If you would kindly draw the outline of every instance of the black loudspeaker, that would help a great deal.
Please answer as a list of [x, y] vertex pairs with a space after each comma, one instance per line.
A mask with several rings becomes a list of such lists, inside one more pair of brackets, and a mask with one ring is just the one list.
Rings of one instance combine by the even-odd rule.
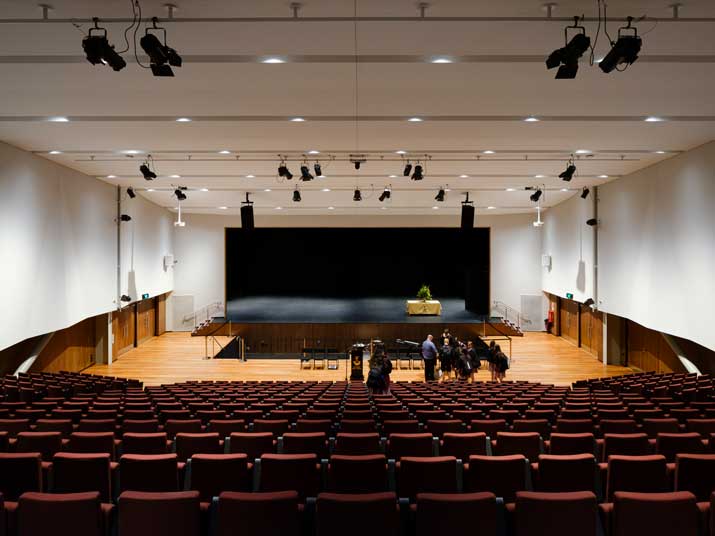
[[254, 230], [254, 220], [253, 205], [245, 205], [241, 207], [241, 225], [244, 230]]
[[461, 219], [461, 230], [468, 230], [473, 229], [474, 225], [474, 214], [475, 210], [473, 205], [467, 204], [462, 204]]

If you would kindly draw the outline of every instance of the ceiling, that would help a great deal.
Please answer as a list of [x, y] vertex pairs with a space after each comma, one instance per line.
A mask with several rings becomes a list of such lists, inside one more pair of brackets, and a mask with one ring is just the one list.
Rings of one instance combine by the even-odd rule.
[[[669, 1], [625, 0], [609, 8], [609, 18], [648, 16], [636, 24], [644, 42], [640, 60], [625, 71], [606, 74], [583, 58], [576, 80], [554, 80], [554, 71], [546, 70], [543, 58], [564, 43], [565, 17], [585, 13], [587, 33], [595, 38], [597, 0], [562, 0], [549, 21], [539, 1], [440, 0], [431, 2], [422, 21], [414, 1], [357, 0], [358, 21], [354, 21], [354, 0], [307, 0], [295, 19], [287, 1], [180, 0], [173, 21], [164, 21], [169, 42], [185, 59], [174, 78], [155, 78], [125, 53], [128, 65], [120, 72], [86, 62], [80, 43], [94, 16], [104, 19], [110, 42], [124, 48], [123, 32], [132, 16], [130, 0], [54, 0], [46, 23], [38, 6], [24, 0], [0, 0], [0, 139], [116, 185], [132, 186], [153, 202], [172, 209], [177, 206], [173, 188], [186, 185], [188, 199], [181, 204], [186, 212], [235, 214], [249, 191], [258, 213], [335, 214], [413, 214], [456, 213], [467, 191], [480, 212], [493, 214], [534, 211], [526, 187], [546, 187], [541, 206], [550, 207], [590, 187], [635, 171], [715, 139], [715, 37], [715, 4], [710, 0], [685, 0], [675, 22]], [[297, 181], [302, 162], [320, 161], [324, 177], [308, 182]], [[164, 0], [142, 0], [143, 16], [167, 18]], [[413, 181], [401, 174], [406, 160], [425, 166], [425, 180]], [[144, 181], [138, 167], [151, 154], [158, 180]], [[277, 178], [278, 155], [284, 155], [295, 178], [291, 181]], [[558, 178], [574, 153], [578, 172], [569, 184]], [[601, 32], [594, 57], [607, 53], [607, 40]], [[386, 185], [392, 187], [392, 198], [382, 204], [377, 197]], [[356, 153], [366, 159], [358, 172], [349, 159]], [[433, 200], [440, 186], [448, 190], [444, 203]], [[611, 20], [607, 28], [613, 38], [622, 23]], [[291, 202], [296, 183], [302, 192], [302, 203]], [[352, 201], [354, 188], [362, 189], [363, 202]], [[263, 63], [273, 57], [285, 63]]]

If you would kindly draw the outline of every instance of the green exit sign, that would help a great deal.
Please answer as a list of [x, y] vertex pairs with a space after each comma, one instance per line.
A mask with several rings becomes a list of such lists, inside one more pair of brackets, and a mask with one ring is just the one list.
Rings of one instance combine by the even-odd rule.
[[573, 298], [573, 294], [571, 293], [566, 293], [566, 298], [570, 300], [574, 299]]
[[147, 299], [151, 296], [147, 293], [143, 294], [142, 295], [142, 299]]

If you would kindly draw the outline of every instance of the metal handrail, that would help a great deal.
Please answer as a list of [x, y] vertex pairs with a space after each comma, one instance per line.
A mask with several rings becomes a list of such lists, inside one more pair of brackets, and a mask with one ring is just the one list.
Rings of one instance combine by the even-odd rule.
[[218, 312], [223, 312], [223, 302], [217, 301], [209, 304], [183, 317], [183, 324], [193, 319], [194, 327], [197, 327], [202, 322], [210, 320]]
[[495, 300], [493, 303], [493, 309], [497, 309], [499, 312], [503, 312], [503, 317], [504, 319], [514, 323], [518, 329], [522, 329], [521, 328], [522, 323], [526, 324], [530, 324], [531, 320], [525, 316], [517, 309], [508, 305], [501, 301]]

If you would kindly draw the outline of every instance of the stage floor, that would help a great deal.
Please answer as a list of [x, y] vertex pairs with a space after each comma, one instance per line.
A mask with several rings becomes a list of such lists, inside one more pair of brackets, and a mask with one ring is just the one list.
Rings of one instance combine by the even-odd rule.
[[294, 296], [252, 296], [227, 301], [227, 320], [238, 323], [413, 323], [417, 324], [482, 322], [487, 317], [465, 310], [463, 298], [441, 298], [442, 312], [441, 316], [410, 316], [405, 312], [407, 298], [393, 297], [341, 298], [325, 298]]

